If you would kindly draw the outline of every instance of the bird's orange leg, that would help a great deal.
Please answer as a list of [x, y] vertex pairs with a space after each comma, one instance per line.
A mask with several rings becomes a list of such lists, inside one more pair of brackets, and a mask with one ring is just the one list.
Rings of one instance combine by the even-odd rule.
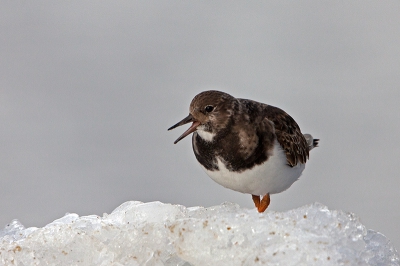
[[260, 196], [256, 195], [258, 196], [255, 195], [252, 195], [252, 198], [255, 205], [257, 209], [259, 208], [260, 204]]
[[266, 194], [262, 199], [260, 203], [259, 204], [258, 211], [259, 213], [263, 213], [268, 207], [270, 203], [270, 195], [268, 194]]

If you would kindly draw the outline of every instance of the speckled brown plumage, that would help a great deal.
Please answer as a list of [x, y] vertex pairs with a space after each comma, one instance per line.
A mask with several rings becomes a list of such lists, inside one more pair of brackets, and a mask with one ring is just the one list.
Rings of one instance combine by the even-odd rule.
[[[269, 193], [279, 193], [291, 185], [300, 175], [309, 156], [309, 151], [318, 145], [318, 140], [307, 134], [306, 138], [302, 133], [299, 126], [291, 116], [279, 108], [251, 100], [235, 98], [227, 93], [216, 91], [206, 91], [195, 96], [190, 104], [189, 115], [168, 130], [193, 121], [192, 126], [177, 139], [176, 143], [191, 133], [194, 133], [192, 137], [192, 145], [196, 158], [210, 176], [218, 183], [234, 190], [253, 194], [253, 199], [258, 210], [262, 213], [269, 205]], [[259, 193], [263, 192], [264, 198], [260, 201], [252, 192]], [[271, 163], [266, 164], [271, 156], [275, 156]], [[258, 184], [264, 188], [259, 189], [251, 183]], [[259, 172], [264, 176], [253, 175]], [[285, 172], [289, 177], [282, 176]], [[269, 178], [268, 171], [272, 171]], [[241, 188], [242, 184], [245, 188]]]
[[296, 166], [299, 162], [305, 164], [309, 156], [309, 147], [306, 140], [304, 136], [301, 132], [300, 128], [293, 118], [285, 112], [277, 107], [271, 106], [265, 106], [265, 112], [266, 118], [274, 124], [275, 132], [278, 141], [283, 148], [286, 154], [287, 161], [290, 166]]
[[[279, 108], [247, 99], [237, 99], [223, 92], [211, 91], [206, 91], [196, 96], [192, 101], [190, 108], [190, 113], [195, 115], [203, 120], [206, 116], [204, 109], [207, 105], [217, 106], [219, 108], [215, 112], [216, 121], [207, 121], [205, 124], [205, 130], [217, 133], [215, 140], [211, 143], [204, 141], [199, 135], [193, 134], [193, 146], [197, 160], [208, 169], [215, 169], [215, 156], [221, 156], [228, 164], [228, 169], [235, 171], [240, 171], [257, 164], [261, 163], [268, 158], [268, 151], [261, 155], [255, 151], [271, 149], [275, 137], [285, 151], [287, 159], [288, 165], [294, 166], [298, 163], [305, 163], [309, 155], [309, 150], [308, 145], [298, 125], [291, 116]], [[232, 154], [240, 155], [233, 158]]]

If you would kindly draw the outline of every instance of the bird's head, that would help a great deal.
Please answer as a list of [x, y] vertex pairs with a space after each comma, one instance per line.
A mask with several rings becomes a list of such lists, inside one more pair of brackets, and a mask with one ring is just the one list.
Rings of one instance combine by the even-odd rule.
[[235, 110], [234, 106], [237, 101], [234, 97], [226, 93], [218, 91], [204, 91], [194, 97], [190, 105], [188, 116], [167, 130], [171, 130], [179, 126], [192, 122], [192, 124], [189, 129], [184, 132], [174, 143], [175, 144], [194, 131], [198, 131], [203, 138], [210, 141], [216, 133], [220, 131], [226, 127]]

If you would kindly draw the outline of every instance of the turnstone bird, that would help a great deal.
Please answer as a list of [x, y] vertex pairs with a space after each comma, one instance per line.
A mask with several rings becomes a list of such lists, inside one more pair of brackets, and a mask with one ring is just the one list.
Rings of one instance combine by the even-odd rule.
[[212, 90], [202, 92], [194, 97], [190, 105], [188, 116], [167, 130], [170, 130], [182, 125], [192, 122], [192, 125], [173, 143], [175, 144], [192, 132], [192, 147], [197, 160], [208, 175], [216, 182], [225, 187], [239, 192], [251, 194], [256, 207], [259, 212], [265, 212], [270, 202], [270, 194], [279, 193], [287, 189], [299, 178], [305, 167], [306, 162], [309, 157], [309, 151], [318, 145], [318, 139], [314, 139], [310, 134], [302, 134], [298, 125], [293, 118], [284, 111], [276, 107], [250, 100], [236, 98], [226, 93]]

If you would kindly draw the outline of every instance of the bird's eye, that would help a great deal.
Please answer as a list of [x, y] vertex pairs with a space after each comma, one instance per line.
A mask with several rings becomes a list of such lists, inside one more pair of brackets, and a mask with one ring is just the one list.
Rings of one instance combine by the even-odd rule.
[[210, 105], [209, 105], [205, 107], [205, 111], [208, 113], [213, 111], [214, 109], [214, 107]]

